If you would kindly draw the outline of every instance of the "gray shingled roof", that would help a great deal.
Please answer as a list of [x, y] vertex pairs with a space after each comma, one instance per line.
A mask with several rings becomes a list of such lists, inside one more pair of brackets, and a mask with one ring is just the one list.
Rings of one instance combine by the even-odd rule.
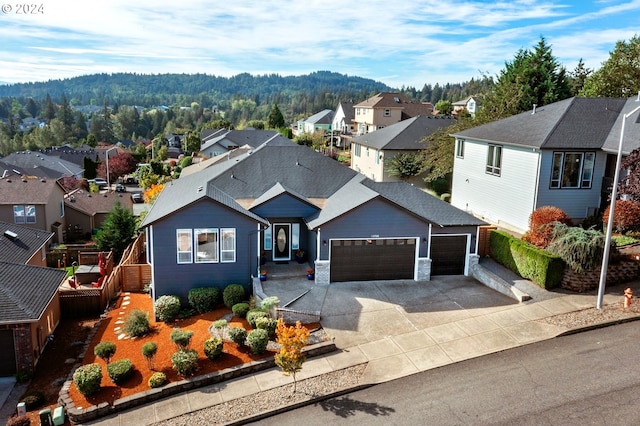
[[46, 175], [46, 177], [52, 177], [57, 178], [65, 176], [81, 176], [83, 172], [83, 168], [71, 162], [62, 159], [58, 157], [37, 152], [25, 151], [15, 152], [3, 158], [5, 163], [17, 166], [23, 168], [30, 175], [40, 176], [38, 171], [39, 167], [54, 171], [58, 174], [55, 176]]
[[[617, 153], [620, 141], [620, 136], [622, 128], [623, 116], [630, 113], [635, 109], [640, 107], [640, 97], [636, 96], [628, 99], [607, 137], [602, 148], [604, 151]], [[640, 112], [638, 111], [625, 120], [625, 130], [623, 140], [623, 147], [622, 151], [626, 156], [632, 151], [640, 147]]]
[[199, 200], [208, 198], [239, 212], [259, 222], [266, 223], [265, 220], [247, 210], [238, 204], [234, 199], [211, 183], [207, 183], [207, 177], [216, 167], [210, 167], [200, 172], [188, 175], [179, 179], [168, 182], [153, 204], [140, 227], [147, 226], [178, 210]]
[[[0, 261], [21, 264], [26, 264], [35, 254], [39, 253], [44, 245], [48, 244], [54, 234], [50, 232], [6, 222], [0, 221]], [[16, 239], [9, 238], [4, 234], [7, 230], [12, 232], [18, 236]]]
[[421, 142], [426, 136], [430, 135], [439, 128], [446, 127], [455, 123], [456, 119], [449, 117], [445, 118], [434, 116], [430, 116], [418, 115], [418, 116], [407, 119], [367, 134], [361, 135], [354, 138], [352, 142], [380, 150], [420, 150], [425, 148], [425, 143]]
[[256, 199], [272, 188], [275, 183], [279, 182], [285, 187], [307, 198], [328, 198], [358, 173], [305, 146], [301, 146], [290, 142], [286, 143], [274, 140], [237, 163], [223, 173], [211, 179], [210, 183], [221, 189], [236, 199]]
[[453, 135], [460, 138], [466, 138], [490, 142], [531, 147], [543, 149], [598, 149], [602, 147], [627, 99], [613, 98], [581, 98], [575, 97], [536, 108], [535, 113], [531, 111], [525, 112], [500, 120], [462, 131]]
[[42, 315], [50, 302], [57, 292], [59, 287], [66, 277], [66, 271], [53, 268], [48, 268], [4, 262], [0, 262], [0, 324], [20, 323], [37, 321]]
[[307, 123], [318, 124], [331, 124], [334, 116], [334, 111], [329, 109], [324, 110], [319, 112], [311, 116], [303, 121]]
[[314, 204], [304, 196], [296, 192], [285, 187], [278, 181], [271, 189], [267, 191], [255, 200], [250, 207], [252, 209], [266, 202], [283, 194], [288, 194], [310, 205]]
[[48, 204], [51, 200], [52, 193], [55, 191], [60, 191], [60, 198], [61, 200], [64, 192], [56, 180], [48, 179], [22, 178], [15, 176], [11, 176], [10, 178], [0, 179], [0, 204]]
[[[142, 226], [146, 226], [205, 196], [203, 189], [206, 188], [206, 196], [217, 200], [245, 214], [251, 214], [233, 200], [248, 200], [258, 205], [283, 193], [289, 193], [302, 200], [320, 199], [327, 200], [322, 210], [307, 219], [307, 225], [312, 229], [336, 218], [376, 197], [381, 196], [425, 220], [440, 226], [469, 225], [480, 225], [484, 222], [404, 182], [374, 183], [362, 175], [307, 147], [294, 144], [283, 138], [274, 140], [250, 154], [218, 164], [168, 183], [151, 208]], [[265, 221], [254, 215], [255, 220]]]
[[404, 208], [410, 212], [432, 223], [442, 227], [451, 226], [474, 226], [487, 225], [485, 222], [465, 212], [438, 198], [427, 193], [412, 185], [407, 184], [403, 182], [375, 182], [369, 179], [365, 179], [361, 184], [378, 193], [383, 197], [396, 204]]
[[200, 148], [201, 151], [205, 150], [214, 145], [218, 144], [227, 148], [230, 146], [240, 147], [246, 145], [256, 148], [269, 139], [278, 134], [275, 130], [268, 130], [245, 129], [243, 130], [232, 130], [208, 139]]

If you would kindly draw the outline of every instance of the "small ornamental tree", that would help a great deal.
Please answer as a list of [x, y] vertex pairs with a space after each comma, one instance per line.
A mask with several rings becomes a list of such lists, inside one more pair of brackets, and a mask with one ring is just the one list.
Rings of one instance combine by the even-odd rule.
[[554, 228], [554, 224], [557, 222], [571, 226], [571, 220], [562, 209], [552, 206], [543, 206], [533, 211], [530, 216], [529, 221], [529, 229], [521, 239], [540, 248], [546, 248], [551, 242], [553, 238]]
[[146, 360], [147, 360], [148, 366], [150, 370], [154, 370], [154, 359], [157, 352], [157, 344], [154, 342], [145, 342], [142, 347], [142, 353]]
[[[615, 205], [613, 219], [613, 226], [615, 231], [619, 233], [624, 233], [640, 229], [640, 202], [632, 200], [616, 200]], [[603, 222], [608, 223], [609, 218], [610, 206], [608, 206], [603, 215]]]
[[108, 364], [110, 363], [110, 360], [116, 352], [116, 347], [115, 343], [108, 341], [104, 341], [97, 344], [94, 348], [94, 355], [95, 355], [102, 359]]
[[281, 349], [275, 356], [275, 362], [282, 370], [285, 376], [292, 375], [294, 382], [293, 392], [296, 392], [296, 373], [300, 371], [305, 360], [302, 351], [310, 334], [309, 330], [298, 321], [295, 326], [287, 326], [282, 319], [278, 319], [276, 330], [277, 342], [281, 345]]

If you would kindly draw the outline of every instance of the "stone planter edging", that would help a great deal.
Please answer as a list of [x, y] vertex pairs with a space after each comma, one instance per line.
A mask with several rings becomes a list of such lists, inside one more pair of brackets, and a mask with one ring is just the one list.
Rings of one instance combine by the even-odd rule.
[[[81, 423], [91, 421], [115, 413], [152, 402], [192, 389], [222, 382], [268, 369], [276, 366], [274, 358], [270, 357], [264, 359], [195, 377], [168, 384], [160, 388], [153, 388], [137, 394], [118, 399], [111, 405], [105, 402], [84, 408], [77, 408], [69, 395], [69, 390], [72, 383], [72, 374], [64, 384], [59, 394], [58, 403], [64, 407], [70, 421], [74, 423]], [[336, 350], [335, 344], [332, 340], [304, 347], [303, 351], [306, 357], [312, 357], [322, 355]]]

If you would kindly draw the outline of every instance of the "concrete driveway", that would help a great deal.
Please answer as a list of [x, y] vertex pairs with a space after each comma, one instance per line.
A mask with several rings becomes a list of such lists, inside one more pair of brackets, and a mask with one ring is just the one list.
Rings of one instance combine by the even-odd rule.
[[263, 283], [263, 291], [270, 296], [278, 296], [283, 307], [306, 312], [319, 311], [323, 328], [334, 338], [337, 347], [343, 349], [379, 340], [385, 337], [405, 334], [469, 319], [469, 323], [489, 313], [512, 309], [518, 302], [481, 284], [473, 278], [462, 276], [438, 276], [427, 282], [417, 282], [410, 280], [333, 283], [329, 285], [318, 285], [300, 278], [277, 274]]

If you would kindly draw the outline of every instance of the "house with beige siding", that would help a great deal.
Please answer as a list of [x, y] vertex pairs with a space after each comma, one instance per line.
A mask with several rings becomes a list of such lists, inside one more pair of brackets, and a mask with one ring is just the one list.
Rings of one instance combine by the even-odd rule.
[[10, 175], [0, 180], [0, 221], [7, 222], [54, 233], [53, 243], [62, 243], [64, 239], [64, 229], [66, 225], [65, 217], [64, 200], [65, 191], [57, 180], [42, 178], [32, 178], [16, 175]]
[[360, 103], [354, 105], [354, 118], [353, 118], [356, 135], [360, 135], [372, 132], [409, 118], [419, 115], [431, 115], [433, 111], [433, 106], [429, 103], [423, 103], [411, 100], [401, 93], [393, 92], [381, 92], [376, 95]]

